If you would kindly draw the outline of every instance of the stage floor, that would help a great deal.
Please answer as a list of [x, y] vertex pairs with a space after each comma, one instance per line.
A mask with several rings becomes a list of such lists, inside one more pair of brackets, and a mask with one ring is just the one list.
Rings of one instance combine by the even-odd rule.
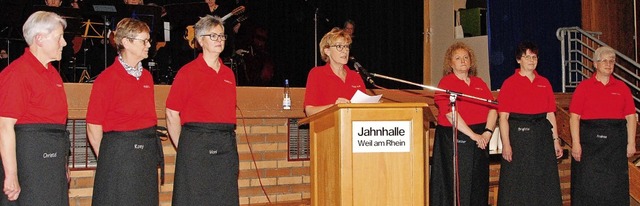
[[270, 205], [287, 206], [311, 206], [310, 199], [302, 199], [304, 200], [294, 201], [290, 201], [275, 203], [270, 203], [272, 204], [266, 203], [254, 204], [242, 205], [245, 206], [249, 206], [247, 205], [256, 206]]

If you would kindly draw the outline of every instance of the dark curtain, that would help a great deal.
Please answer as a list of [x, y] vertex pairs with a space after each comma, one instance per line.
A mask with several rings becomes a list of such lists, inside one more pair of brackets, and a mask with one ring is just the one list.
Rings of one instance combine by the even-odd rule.
[[[268, 32], [267, 47], [275, 65], [275, 78], [269, 86], [284, 86], [284, 79], [289, 79], [291, 87], [304, 87], [309, 70], [314, 66], [314, 55], [318, 54], [318, 65], [325, 65], [315, 48], [322, 36], [335, 27], [342, 27], [345, 20], [350, 19], [356, 22], [354, 43], [350, 55], [355, 57], [369, 72], [377, 73], [419, 83], [423, 81], [423, 13], [423, 1], [408, 1], [404, 2], [375, 0], [220, 0], [216, 2], [222, 6], [235, 7], [238, 3], [246, 6], [246, 14], [249, 18], [243, 22], [243, 26], [267, 28]], [[156, 3], [160, 5], [195, 2], [205, 2], [202, 0], [145, 0], [145, 3]], [[391, 88], [416, 88], [411, 86], [376, 78], [376, 83], [381, 86]], [[318, 11], [318, 40], [314, 41], [314, 14]], [[0, 0], [4, 4], [15, 5], [19, 1]], [[27, 0], [26, 6], [36, 4], [36, 0]], [[84, 0], [83, 2], [94, 2], [106, 0]], [[113, 0], [119, 3], [123, 0]], [[21, 8], [26, 4], [20, 3]], [[6, 7], [0, 8], [4, 11]]]
[[[247, 9], [251, 23], [259, 24], [269, 29], [269, 38], [268, 45], [274, 59], [276, 68], [277, 86], [282, 86], [285, 78], [289, 79], [291, 85], [297, 87], [304, 87], [309, 70], [314, 66], [314, 55], [318, 54], [318, 65], [324, 65], [315, 47], [324, 34], [334, 27], [342, 27], [345, 20], [352, 19], [356, 22], [354, 43], [350, 55], [355, 57], [369, 72], [378, 73], [420, 83], [422, 82], [423, 11], [423, 1], [408, 1], [400, 3], [392, 1], [373, 0], [255, 0], [247, 2]], [[392, 88], [412, 88], [407, 85], [376, 79], [376, 83], [382, 86]], [[318, 42], [314, 41], [314, 14], [318, 12]]]
[[[12, 61], [16, 59], [23, 54], [26, 44], [23, 37], [22, 30], [22, 24], [30, 14], [30, 7], [35, 0], [23, 0], [19, 1], [11, 0], [0, 0], [0, 42], [0, 49], [8, 50], [9, 56], [9, 60]], [[7, 59], [3, 59], [3, 66], [8, 64]]]
[[488, 0], [489, 32], [489, 39], [491, 90], [499, 89], [506, 78], [512, 75], [515, 69], [519, 67], [515, 58], [515, 52], [518, 44], [522, 41], [530, 41], [536, 43], [539, 49], [539, 59], [537, 69], [538, 74], [547, 78], [553, 87], [554, 91], [561, 91], [561, 63], [560, 42], [556, 36], [556, 30], [561, 27], [580, 26], [581, 18], [581, 7], [580, 0], [548, 0], [538, 1], [516, 0], [503, 1], [499, 0]]

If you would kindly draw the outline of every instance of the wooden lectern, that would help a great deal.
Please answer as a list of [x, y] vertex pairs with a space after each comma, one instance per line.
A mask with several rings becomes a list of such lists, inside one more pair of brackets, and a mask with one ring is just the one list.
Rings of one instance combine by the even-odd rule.
[[319, 113], [304, 119], [299, 122], [310, 124], [311, 201], [313, 206], [336, 206], [406, 205], [425, 206], [428, 175], [425, 171], [428, 159], [424, 157], [428, 150], [425, 146], [423, 123], [423, 108], [428, 105], [424, 103], [377, 103], [375, 104], [337, 104]]

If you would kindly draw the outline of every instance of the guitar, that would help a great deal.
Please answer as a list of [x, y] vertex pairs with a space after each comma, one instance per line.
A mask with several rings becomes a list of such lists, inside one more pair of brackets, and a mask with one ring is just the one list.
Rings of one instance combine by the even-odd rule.
[[[187, 42], [191, 49], [195, 49], [199, 48], [199, 44], [198, 46], [196, 39], [195, 41], [195, 30], [194, 25], [190, 25], [185, 28], [185, 33], [183, 37]], [[229, 18], [233, 16], [238, 15], [244, 12], [245, 11], [245, 7], [243, 6], [239, 6], [226, 15], [221, 18], [223, 22]], [[248, 19], [248, 17], [246, 16], [242, 16], [238, 18], [230, 25], [234, 25]]]
[[234, 15], [238, 15], [244, 12], [245, 11], [245, 7], [244, 6], [240, 6], [238, 7], [233, 10], [228, 14], [222, 17], [221, 19], [223, 22], [227, 20], [229, 18]]

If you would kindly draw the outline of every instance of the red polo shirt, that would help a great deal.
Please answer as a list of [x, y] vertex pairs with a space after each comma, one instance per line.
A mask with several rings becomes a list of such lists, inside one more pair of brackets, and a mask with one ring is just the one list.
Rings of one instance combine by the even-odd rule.
[[309, 106], [322, 106], [332, 104], [339, 98], [351, 99], [357, 90], [359, 90], [366, 93], [366, 88], [362, 79], [359, 74], [352, 70], [350, 70], [345, 64], [343, 67], [347, 74], [344, 83], [339, 77], [333, 73], [329, 64], [324, 64], [326, 65], [313, 68], [309, 73], [307, 80], [304, 103], [304, 107]]
[[153, 80], [149, 71], [143, 69], [142, 74], [139, 80], [127, 73], [123, 66], [116, 57], [114, 63], [100, 74], [93, 84], [92, 90], [88, 106], [86, 119], [87, 123], [102, 125], [104, 132], [113, 131], [131, 131], [150, 127], [157, 124], [157, 117], [155, 108], [154, 89]]
[[171, 87], [166, 103], [167, 108], [180, 112], [181, 124], [193, 122], [208, 123], [227, 123], [236, 124], [236, 86], [235, 77], [233, 71], [222, 63], [222, 60], [218, 59], [221, 66], [218, 72], [206, 64], [202, 54], [200, 54], [196, 59], [182, 67], [177, 74]]
[[635, 114], [635, 108], [634, 101], [629, 88], [622, 81], [618, 80], [611, 76], [607, 85], [605, 85], [600, 82], [593, 76], [592, 77], [580, 83], [573, 94], [570, 106], [570, 112], [580, 115], [582, 119], [625, 119], [626, 115]]
[[16, 124], [44, 123], [57, 124], [66, 124], [68, 109], [66, 95], [60, 75], [54, 67], [49, 63], [46, 69], [31, 52], [26, 47], [24, 54], [9, 65], [0, 73], [0, 116], [18, 119]]
[[[493, 100], [493, 96], [485, 82], [481, 79], [474, 76], [470, 77], [470, 83], [468, 86], [465, 81], [458, 78], [452, 73], [442, 78], [439, 83], [438, 87], [442, 89], [449, 90], [485, 99]], [[456, 108], [458, 113], [468, 125], [472, 125], [486, 122], [489, 110], [492, 109], [496, 109], [494, 105], [481, 101], [459, 96], [456, 102]], [[446, 118], [446, 114], [451, 112], [451, 108], [449, 98], [449, 94], [442, 92], [436, 92], [435, 94], [434, 101], [439, 110], [438, 119], [438, 124], [444, 126], [452, 126], [451, 122]]]
[[538, 74], [535, 70], [534, 73], [535, 77], [532, 83], [527, 77], [519, 74], [520, 69], [516, 69], [515, 74], [504, 81], [498, 96], [498, 100], [499, 104], [498, 109], [499, 112], [517, 113], [524, 114], [538, 114], [542, 113], [555, 112], [556, 108], [555, 96], [554, 96], [552, 88], [548, 80]]

